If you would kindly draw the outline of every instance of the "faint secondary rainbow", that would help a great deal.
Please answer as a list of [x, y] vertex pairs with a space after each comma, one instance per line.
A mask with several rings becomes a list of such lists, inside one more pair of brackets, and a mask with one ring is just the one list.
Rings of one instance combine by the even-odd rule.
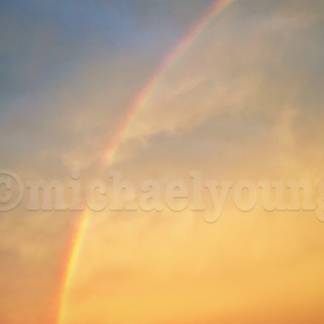
[[[126, 115], [123, 119], [118, 129], [114, 135], [108, 147], [105, 151], [103, 157], [103, 161], [106, 166], [110, 165], [114, 158], [119, 146], [125, 139], [129, 131], [131, 123], [136, 115], [149, 101], [173, 63], [181, 56], [191, 44], [205, 29], [209, 24], [215, 18], [227, 7], [236, 0], [216, 0], [203, 17], [174, 48], [166, 57], [151, 79], [138, 95], [134, 99], [130, 106]], [[60, 278], [59, 291], [54, 324], [66, 324], [66, 319], [68, 303], [68, 297], [70, 289], [80, 253], [85, 237], [87, 229], [92, 213], [88, 208], [79, 217], [74, 226], [65, 256]]]

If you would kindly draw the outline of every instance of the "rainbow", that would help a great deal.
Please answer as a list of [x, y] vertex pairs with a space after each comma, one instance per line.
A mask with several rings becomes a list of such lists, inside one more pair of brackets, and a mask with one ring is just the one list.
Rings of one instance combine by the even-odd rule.
[[196, 38], [198, 36], [203, 32], [212, 20], [222, 12], [234, 0], [217, 0], [202, 18], [189, 32], [174, 48], [166, 57], [151, 79], [138, 95], [134, 99], [130, 106], [126, 115], [119, 128], [113, 137], [103, 156], [104, 162], [107, 166], [114, 161], [115, 156], [119, 146], [126, 138], [133, 120], [140, 110], [143, 109], [150, 100], [153, 95], [166, 74], [172, 66], [181, 56]]
[[[126, 138], [133, 120], [140, 110], [144, 108], [151, 98], [168, 71], [172, 66], [181, 56], [191, 44], [220, 13], [235, 0], [217, 0], [212, 5], [207, 12], [189, 32], [175, 47], [166, 57], [151, 79], [138, 95], [134, 99], [129, 108], [127, 113], [104, 153], [103, 160], [105, 166], [109, 166], [113, 161], [119, 146]], [[53, 324], [65, 324], [67, 316], [67, 308], [70, 288], [72, 284], [73, 278], [82, 246], [85, 239], [87, 228], [91, 218], [92, 212], [87, 208], [79, 217], [74, 226], [65, 256], [61, 273], [60, 278], [58, 297], [56, 301], [55, 314]]]
[[78, 260], [83, 244], [85, 238], [85, 234], [89, 224], [91, 217], [92, 211], [88, 209], [79, 216], [73, 227], [72, 231], [66, 252], [63, 259], [63, 265], [62, 270], [60, 275], [59, 296], [54, 307], [55, 315], [54, 315], [57, 319], [53, 321], [53, 324], [61, 324], [65, 323], [66, 316], [67, 312], [67, 305], [69, 289], [71, 285], [76, 266], [77, 266]]

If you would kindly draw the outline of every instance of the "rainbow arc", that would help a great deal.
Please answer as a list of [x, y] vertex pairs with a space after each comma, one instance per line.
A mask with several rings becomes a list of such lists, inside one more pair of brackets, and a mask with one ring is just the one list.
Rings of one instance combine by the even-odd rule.
[[[234, 0], [217, 0], [212, 5], [207, 12], [193, 27], [186, 35], [172, 50], [166, 57], [160, 66], [146, 85], [139, 94], [135, 97], [121, 123], [105, 151], [103, 155], [103, 161], [105, 167], [109, 166], [114, 159], [117, 151], [120, 145], [125, 139], [130, 129], [130, 125], [138, 113], [143, 109], [150, 100], [161, 82], [168, 71], [172, 66], [190, 46], [194, 41], [220, 13], [224, 11]], [[86, 235], [89, 222], [92, 214], [91, 210], [87, 209], [79, 217], [73, 228], [63, 263], [62, 272], [60, 278], [59, 292], [57, 300], [57, 310], [53, 324], [66, 324], [69, 292], [71, 287], [78, 261]]]

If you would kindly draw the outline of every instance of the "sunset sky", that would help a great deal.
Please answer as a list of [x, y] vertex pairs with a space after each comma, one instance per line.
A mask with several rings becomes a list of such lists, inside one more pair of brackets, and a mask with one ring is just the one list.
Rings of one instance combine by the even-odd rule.
[[[22, 203], [12, 211], [0, 212], [0, 324], [307, 324], [324, 324], [324, 216], [321, 223], [315, 211], [265, 211], [262, 205], [262, 191], [258, 189], [258, 203], [252, 211], [244, 212], [236, 209], [232, 187], [219, 221], [208, 223], [205, 211], [190, 210], [195, 188], [190, 171], [201, 171], [201, 196], [207, 211], [213, 211], [213, 202], [204, 181], [250, 181], [257, 186], [260, 181], [308, 181], [312, 186], [311, 198], [319, 212], [324, 211], [324, 191], [320, 198], [317, 190], [324, 179], [324, 90], [324, 2], [319, 0], [138, 0], [0, 0], [0, 182], [3, 170], [9, 170], [19, 176], [25, 188]], [[71, 201], [72, 195], [68, 189], [72, 170], [80, 170], [81, 195], [84, 202], [89, 182], [99, 180], [106, 183], [108, 204], [113, 202], [113, 181], [110, 171], [121, 171], [122, 180], [130, 180], [135, 189], [135, 200], [139, 202], [142, 182], [154, 179], [160, 186], [163, 211], [88, 211], [27, 211], [30, 198], [27, 181], [61, 181], [66, 189], [65, 201]], [[166, 194], [169, 183], [179, 179], [188, 187], [188, 204], [181, 212], [168, 209]], [[0, 183], [0, 210], [7, 187]], [[284, 189], [285, 202], [289, 202], [290, 190]]]

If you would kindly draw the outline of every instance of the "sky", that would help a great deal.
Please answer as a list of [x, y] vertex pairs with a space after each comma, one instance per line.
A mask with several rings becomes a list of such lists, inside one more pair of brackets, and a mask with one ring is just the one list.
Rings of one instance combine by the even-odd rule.
[[[234, 0], [218, 15], [212, 19], [168, 67], [149, 98], [128, 124], [110, 162], [102, 161], [112, 140], [120, 129], [134, 101], [163, 64], [164, 60], [210, 10], [213, 0], [63, 0], [0, 0], [0, 171], [9, 170], [19, 176], [24, 184], [25, 194], [20, 205], [8, 212], [0, 211], [0, 324], [212, 324], [323, 323], [324, 269], [324, 225], [314, 211], [266, 211], [260, 202], [262, 194], [258, 187], [258, 203], [253, 210], [244, 213], [236, 208], [232, 187], [220, 220], [209, 223], [204, 211], [190, 210], [189, 205], [179, 212], [167, 208], [166, 190], [172, 181], [181, 180], [188, 188], [188, 201], [192, 202], [195, 186], [190, 174], [191, 170], [201, 171], [202, 181], [249, 181], [257, 184], [261, 181], [309, 181], [312, 187], [311, 200], [319, 205], [318, 189], [324, 181], [323, 167], [324, 73], [324, 3], [317, 0]], [[83, 233], [75, 268], [62, 300], [62, 286], [75, 226], [83, 213], [79, 211], [28, 211], [26, 207], [30, 199], [27, 181], [59, 180], [67, 189], [74, 169], [80, 170], [81, 194], [85, 198], [89, 182], [100, 180], [106, 183], [109, 204], [113, 199], [113, 181], [110, 171], [121, 171], [122, 179], [131, 181], [135, 189], [135, 200], [140, 200], [142, 182], [154, 179], [160, 187], [164, 211], [93, 211]], [[213, 211], [213, 201], [209, 191], [202, 186], [202, 198], [207, 210]], [[2, 183], [0, 193], [2, 198], [8, 188]], [[290, 192], [286, 187], [283, 198], [288, 202]], [[71, 200], [71, 192], [67, 190], [66, 200]]]

